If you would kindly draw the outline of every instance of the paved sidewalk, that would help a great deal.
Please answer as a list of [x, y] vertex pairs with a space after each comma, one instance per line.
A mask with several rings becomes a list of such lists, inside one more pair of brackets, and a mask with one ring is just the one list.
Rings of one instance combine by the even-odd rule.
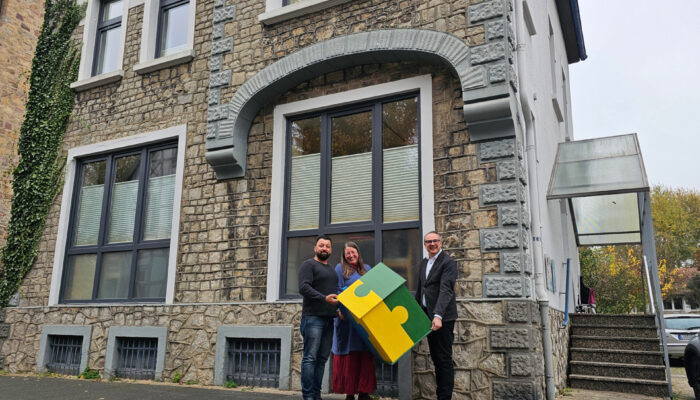
[[[16, 375], [0, 376], [0, 399], [5, 400], [186, 400], [196, 399], [209, 400], [256, 400], [301, 399], [300, 392], [288, 392], [256, 388], [251, 390], [243, 388], [230, 389], [157, 383], [110, 382], [102, 381], [90, 381], [73, 379]], [[324, 399], [333, 400], [345, 398], [340, 395], [324, 395]]]

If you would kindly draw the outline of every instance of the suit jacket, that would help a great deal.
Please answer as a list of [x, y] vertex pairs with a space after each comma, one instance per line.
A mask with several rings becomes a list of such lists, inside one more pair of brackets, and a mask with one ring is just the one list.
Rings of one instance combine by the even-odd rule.
[[425, 273], [428, 259], [424, 258], [420, 263], [417, 269], [418, 276], [417, 278], [418, 286], [415, 294], [415, 298], [421, 306], [423, 305], [422, 298], [425, 295], [426, 310], [430, 319], [434, 318], [435, 313], [440, 315], [444, 321], [453, 321], [457, 319], [456, 300], [454, 290], [457, 274], [457, 266], [455, 261], [443, 251], [438, 256], [431, 269], [427, 279]]

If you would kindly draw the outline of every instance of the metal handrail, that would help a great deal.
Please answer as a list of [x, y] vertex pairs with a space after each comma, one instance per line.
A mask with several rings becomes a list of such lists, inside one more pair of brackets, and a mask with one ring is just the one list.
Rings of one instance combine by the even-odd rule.
[[[649, 277], [654, 280], [654, 290], [650, 290], [650, 302], [652, 305], [652, 312], [655, 317], [658, 332], [663, 350], [663, 354], [668, 385], [669, 395], [672, 395], [671, 376], [668, 352], [663, 315], [663, 304], [661, 298], [660, 287], [657, 274], [651, 274], [649, 268], [646, 256], [643, 256], [643, 260], [647, 275]], [[653, 307], [656, 302], [656, 310]]]
[[652, 315], [656, 315], [655, 305], [654, 304], [654, 300], [652, 297], [652, 293], [653, 293], [651, 284], [650, 277], [649, 267], [647, 261], [646, 256], [643, 256], [643, 260], [644, 264], [647, 283], [647, 285], [650, 297], [650, 301], [651, 313]]
[[569, 319], [569, 306], [570, 300], [569, 300], [570, 278], [570, 263], [571, 259], [567, 257], [566, 283], [566, 290], [565, 294], [566, 298], [565, 303], [565, 318], [563, 322], [561, 327], [564, 328], [567, 326]]

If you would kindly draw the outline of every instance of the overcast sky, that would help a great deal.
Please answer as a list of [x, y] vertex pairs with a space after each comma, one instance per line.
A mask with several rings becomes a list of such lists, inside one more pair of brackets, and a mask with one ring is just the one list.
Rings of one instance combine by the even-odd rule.
[[677, 188], [681, 187], [700, 190], [700, 0], [579, 0], [583, 32], [588, 59], [569, 66], [575, 139], [617, 135], [634, 132], [638, 134], [642, 154], [650, 184], [661, 184]]

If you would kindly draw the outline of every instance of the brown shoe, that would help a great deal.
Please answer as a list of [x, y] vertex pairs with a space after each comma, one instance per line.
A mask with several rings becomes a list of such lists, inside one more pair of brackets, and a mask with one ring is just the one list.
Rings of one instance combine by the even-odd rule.
[[358, 396], [358, 400], [371, 400], [371, 398], [369, 394], [365, 393], [360, 393]]
[[355, 396], [351, 394], [347, 394], [345, 400], [355, 400]]

